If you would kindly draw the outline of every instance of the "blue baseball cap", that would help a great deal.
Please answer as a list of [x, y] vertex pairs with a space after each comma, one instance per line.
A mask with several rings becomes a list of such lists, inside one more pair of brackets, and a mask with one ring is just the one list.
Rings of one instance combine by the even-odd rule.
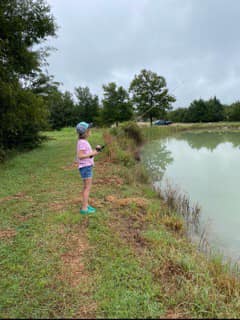
[[88, 129], [92, 127], [92, 123], [81, 122], [77, 124], [76, 129], [76, 130], [78, 134], [84, 134]]

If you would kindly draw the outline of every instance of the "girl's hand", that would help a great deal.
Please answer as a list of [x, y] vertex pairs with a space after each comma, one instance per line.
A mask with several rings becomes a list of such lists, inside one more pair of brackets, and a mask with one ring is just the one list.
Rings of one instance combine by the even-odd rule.
[[92, 156], [95, 156], [99, 154], [100, 153], [96, 150], [95, 149], [92, 153]]
[[99, 153], [100, 152], [103, 150], [104, 146], [98, 145], [97, 144], [96, 149]]

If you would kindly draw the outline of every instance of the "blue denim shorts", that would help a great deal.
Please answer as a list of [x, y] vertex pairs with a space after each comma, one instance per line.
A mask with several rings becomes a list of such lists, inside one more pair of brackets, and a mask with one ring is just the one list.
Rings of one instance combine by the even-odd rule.
[[82, 179], [85, 179], [92, 178], [93, 174], [92, 166], [87, 166], [85, 167], [79, 168], [80, 176], [81, 174]]

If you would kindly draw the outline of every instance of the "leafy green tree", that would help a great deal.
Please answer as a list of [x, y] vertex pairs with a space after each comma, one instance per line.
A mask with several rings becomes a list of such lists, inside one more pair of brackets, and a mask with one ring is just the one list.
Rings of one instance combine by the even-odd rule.
[[187, 122], [207, 122], [207, 107], [205, 102], [201, 99], [197, 100], [195, 100], [191, 103], [187, 113]]
[[227, 119], [230, 121], [240, 121], [240, 101], [236, 101], [236, 102], [232, 104], [228, 107], [227, 107], [226, 111], [227, 115]]
[[186, 122], [187, 120], [187, 115], [188, 109], [186, 108], [177, 108], [179, 109], [172, 110], [167, 113], [167, 118], [173, 122]]
[[58, 87], [60, 83], [55, 81], [53, 81], [53, 77], [47, 75], [40, 72], [37, 77], [37, 78], [32, 81], [30, 87], [33, 93], [39, 96], [43, 97], [49, 111], [49, 123], [52, 129], [60, 129], [66, 126], [73, 126], [77, 123], [76, 114], [76, 109], [71, 93], [67, 91], [63, 93], [59, 91]]
[[51, 94], [57, 90], [60, 83], [53, 80], [53, 76], [50, 76], [41, 72], [39, 72], [31, 82], [28, 87], [32, 90], [33, 93], [46, 98], [51, 95]]
[[14, 84], [3, 83], [0, 86], [0, 95], [1, 107], [5, 112], [1, 112], [1, 116], [0, 120], [1, 124], [0, 131], [0, 144], [2, 148], [12, 148], [16, 146], [29, 147], [35, 147], [41, 140], [38, 132], [46, 127], [46, 124], [48, 115], [48, 111], [42, 97], [39, 97], [34, 94], [28, 89], [23, 90], [17, 82]]
[[[26, 143], [26, 145], [34, 144], [38, 140], [38, 131], [43, 127], [43, 123], [47, 118], [47, 112], [43, 98], [35, 95], [31, 89], [31, 82], [41, 70], [42, 55], [38, 45], [42, 42], [49, 36], [54, 36], [56, 31], [56, 26], [49, 7], [44, 0], [1, 0], [0, 5], [0, 102], [0, 148], [9, 148]], [[29, 81], [30, 85], [26, 85]]]
[[78, 87], [75, 89], [75, 93], [77, 98], [76, 110], [75, 108], [76, 116], [75, 114], [76, 119], [76, 123], [80, 121], [80, 120], [88, 122], [94, 122], [97, 117], [98, 117], [99, 113], [99, 105], [98, 96], [94, 95], [91, 93], [89, 88], [87, 87]]
[[50, 12], [50, 8], [44, 0], [1, 0], [0, 5], [0, 23], [1, 27], [0, 32], [0, 75], [1, 79], [8, 80], [17, 79], [32, 75], [33, 72], [39, 68], [40, 64], [40, 53], [39, 49], [33, 49], [34, 45], [39, 44], [49, 36], [55, 36], [56, 26], [53, 17]]
[[55, 90], [48, 96], [47, 101], [50, 113], [49, 120], [49, 122], [52, 128], [58, 130], [64, 127], [71, 126], [75, 126], [77, 122], [76, 119], [76, 110], [71, 93], [67, 91], [64, 93], [60, 92], [59, 90]]
[[193, 101], [187, 111], [186, 120], [188, 122], [215, 122], [224, 120], [224, 107], [216, 97], [212, 98], [207, 101], [201, 100], [203, 99], [195, 100]]
[[214, 122], [223, 121], [224, 119], [224, 107], [219, 100], [215, 97], [213, 98], [212, 98], [207, 101], [206, 102], [207, 113], [205, 121], [210, 122]]
[[145, 119], [150, 119], [151, 125], [154, 118], [161, 117], [165, 117], [167, 110], [171, 110], [171, 103], [176, 101], [175, 97], [169, 94], [166, 85], [166, 81], [164, 77], [160, 76], [156, 73], [144, 69], [139, 74], [135, 76], [134, 80], [131, 82], [129, 90], [132, 95], [132, 99], [137, 108], [137, 110], [140, 116]]
[[104, 99], [102, 100], [103, 106], [102, 115], [104, 123], [110, 125], [114, 123], [118, 126], [119, 122], [127, 121], [131, 119], [133, 115], [133, 107], [131, 102], [129, 98], [128, 92], [121, 86], [117, 87], [116, 83], [112, 82], [106, 85], [103, 85], [104, 93]]
[[68, 91], [65, 91], [62, 96], [63, 103], [64, 107], [65, 117], [65, 125], [63, 126], [76, 126], [77, 122], [78, 124], [78, 120], [76, 117], [76, 106], [74, 103], [72, 94]]
[[168, 118], [173, 121], [176, 122], [212, 122], [223, 121], [226, 117], [226, 107], [223, 105], [221, 103], [215, 96], [214, 98], [212, 98], [207, 101], [201, 100], [203, 99], [195, 100], [193, 101], [189, 107], [190, 108], [179, 108], [175, 110], [170, 111], [168, 114]]

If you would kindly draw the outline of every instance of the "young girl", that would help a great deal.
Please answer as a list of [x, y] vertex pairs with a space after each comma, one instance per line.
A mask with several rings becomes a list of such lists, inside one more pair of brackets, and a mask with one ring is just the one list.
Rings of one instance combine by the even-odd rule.
[[87, 140], [90, 134], [91, 124], [84, 122], [80, 122], [76, 127], [77, 132], [79, 137], [77, 144], [77, 155], [79, 167], [80, 174], [83, 180], [82, 203], [82, 207], [80, 211], [81, 214], [87, 214], [93, 213], [97, 210], [88, 204], [89, 195], [92, 183], [92, 168], [94, 164], [94, 158], [99, 152], [95, 150], [92, 150], [91, 146]]

